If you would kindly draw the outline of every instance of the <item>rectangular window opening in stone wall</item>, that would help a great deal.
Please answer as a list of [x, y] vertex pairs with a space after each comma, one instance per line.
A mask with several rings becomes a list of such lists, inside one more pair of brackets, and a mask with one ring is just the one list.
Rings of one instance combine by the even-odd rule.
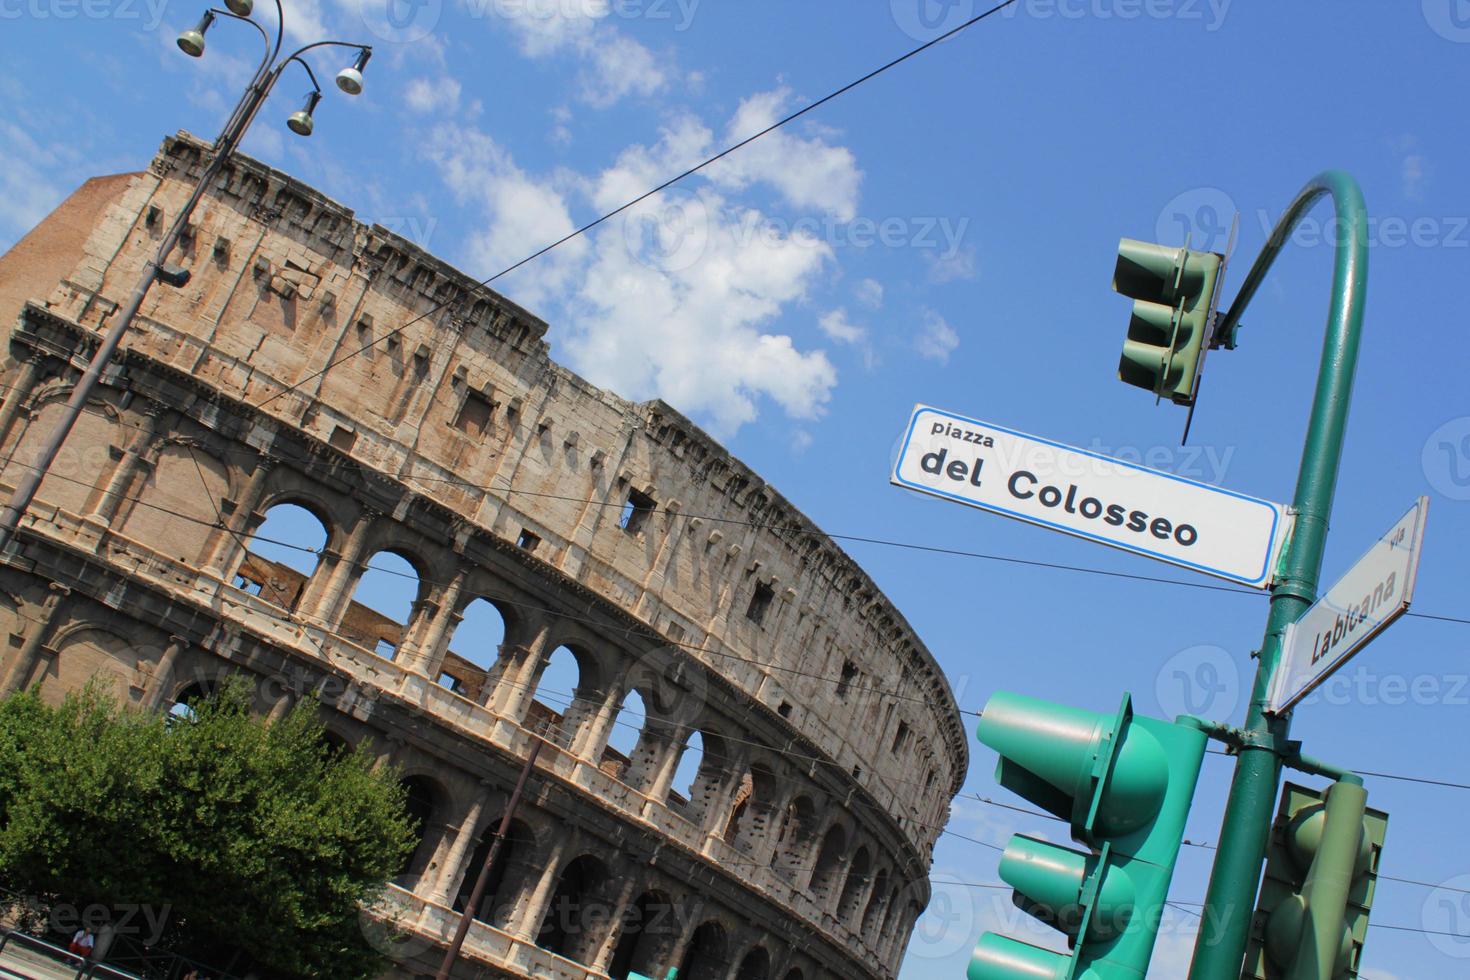
[[839, 698], [845, 700], [849, 692], [852, 683], [858, 675], [858, 668], [849, 660], [844, 662], [841, 672], [841, 676], [836, 689]]
[[765, 583], [757, 583], [746, 612], [746, 618], [756, 624], [761, 626], [774, 597], [774, 591], [770, 585]]
[[892, 746], [892, 753], [896, 755], [900, 753], [906, 746], [910, 736], [910, 726], [905, 722], [900, 720]]
[[534, 552], [539, 544], [541, 540], [539, 536], [527, 529], [523, 528], [517, 540], [517, 546], [528, 552]]
[[488, 397], [477, 391], [469, 391], [453, 424], [457, 428], [471, 436], [484, 436], [489, 429], [495, 405]]
[[651, 496], [631, 488], [620, 515], [619, 524], [626, 533], [633, 535], [639, 534], [645, 527], [648, 519], [656, 507], [656, 501]]

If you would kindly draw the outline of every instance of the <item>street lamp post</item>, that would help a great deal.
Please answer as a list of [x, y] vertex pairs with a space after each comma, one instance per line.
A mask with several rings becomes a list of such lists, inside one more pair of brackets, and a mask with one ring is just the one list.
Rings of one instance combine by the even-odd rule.
[[314, 87], [303, 108], [292, 114], [286, 123], [293, 132], [307, 137], [313, 130], [312, 114], [323, 93], [315, 75], [301, 55], [320, 46], [348, 47], [358, 52], [355, 62], [336, 76], [336, 84], [345, 94], [358, 95], [363, 89], [363, 71], [373, 51], [368, 45], [333, 40], [311, 43], [282, 58], [280, 52], [283, 38], [284, 16], [280, 0], [274, 0], [278, 16], [273, 43], [265, 28], [252, 18], [253, 0], [224, 0], [228, 9], [208, 9], [195, 27], [180, 34], [178, 47], [192, 57], [201, 57], [206, 47], [205, 35], [219, 16], [248, 23], [260, 33], [267, 49], [253, 77], [211, 148], [212, 157], [161, 241], [154, 257], [146, 264], [132, 295], [102, 340], [72, 392], [61, 416], [32, 464], [28, 464], [0, 515], [0, 550], [12, 541], [20, 520], [93, 392], [155, 281], [182, 287], [190, 278], [186, 270], [168, 265], [168, 259], [204, 193], [239, 145], [261, 107], [288, 65], [294, 62], [304, 68]]

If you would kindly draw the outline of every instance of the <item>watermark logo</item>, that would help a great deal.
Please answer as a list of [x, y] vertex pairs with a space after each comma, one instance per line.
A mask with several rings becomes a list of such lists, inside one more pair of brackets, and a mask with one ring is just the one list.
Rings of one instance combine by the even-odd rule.
[[1155, 241], [1162, 243], [1183, 245], [1187, 241], [1191, 250], [1223, 252], [1227, 245], [1231, 224], [1237, 209], [1234, 200], [1223, 190], [1213, 187], [1199, 187], [1179, 193], [1166, 204], [1158, 215], [1155, 230]]
[[1424, 18], [1432, 30], [1442, 38], [1457, 43], [1470, 43], [1470, 0], [1422, 0], [1422, 10]]
[[1421, 453], [1421, 463], [1426, 479], [1437, 492], [1450, 499], [1461, 501], [1470, 500], [1470, 416], [1461, 416], [1448, 421], [1436, 429], [1426, 440]]
[[422, 39], [435, 30], [442, 14], [443, 0], [362, 0], [359, 8], [362, 19], [368, 30], [386, 42], [395, 43], [411, 43]]
[[1470, 874], [1462, 874], [1444, 881], [1429, 894], [1421, 909], [1421, 922], [1429, 943], [1442, 954], [1455, 959], [1470, 959]]
[[927, 42], [956, 28], [974, 16], [976, 8], [974, 0], [890, 0], [891, 14], [899, 29], [915, 40]]
[[1240, 672], [1234, 660], [1224, 648], [1216, 645], [1202, 644], [1178, 651], [1163, 664], [1156, 677], [1155, 695], [1162, 713], [1167, 717], [1189, 714], [1214, 719], [1230, 718], [1239, 704], [1241, 689]]
[[699, 193], [673, 188], [631, 210], [623, 222], [625, 244], [630, 256], [646, 266], [667, 273], [683, 272], [701, 259], [708, 247], [710, 235], [710, 217], [708, 207]]

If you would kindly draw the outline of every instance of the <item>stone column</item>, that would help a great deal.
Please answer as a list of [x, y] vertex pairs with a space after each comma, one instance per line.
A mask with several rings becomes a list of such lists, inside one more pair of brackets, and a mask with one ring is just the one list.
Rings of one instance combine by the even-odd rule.
[[8, 695], [22, 688], [34, 670], [41, 651], [51, 632], [51, 626], [64, 599], [70, 593], [69, 589], [56, 583], [50, 583], [49, 594], [42, 604], [39, 615], [33, 623], [0, 684], [0, 696]]
[[215, 531], [205, 549], [207, 557], [202, 565], [206, 573], [216, 577], [222, 577], [237, 548], [244, 549], [243, 540], [258, 527], [257, 521], [263, 520], [263, 515], [257, 514], [254, 510], [264, 494], [266, 479], [278, 461], [273, 457], [267, 455], [259, 458], [248, 483], [235, 502], [234, 510], [225, 520], [225, 527]]
[[507, 644], [510, 656], [516, 658], [506, 669], [496, 687], [494, 695], [494, 710], [502, 716], [519, 722], [534, 694], [538, 674], [548, 653], [546, 649], [550, 637], [549, 624], [539, 624], [534, 635], [528, 644], [518, 647]]
[[145, 410], [145, 421], [113, 470], [105, 488], [97, 498], [89, 513], [90, 517], [106, 525], [111, 524], [125, 498], [125, 493], [139, 472], [147, 466], [144, 457], [152, 450], [165, 409], [161, 403], [150, 403]]
[[596, 765], [600, 762], [602, 754], [610, 737], [626, 693], [626, 688], [623, 680], [615, 680], [610, 685], [602, 702], [594, 708], [590, 708], [581, 716], [583, 720], [581, 730], [571, 747], [572, 754], [587, 759]]
[[8, 396], [0, 407], [0, 445], [7, 438], [23, 403], [29, 396], [38, 378], [39, 370], [39, 357], [34, 355], [28, 357], [23, 361], [21, 369], [9, 391]]
[[436, 609], [426, 628], [422, 630], [420, 638], [410, 644], [405, 643], [404, 667], [434, 679], [442, 662], [447, 642], [462, 618], [458, 608], [466, 577], [466, 571], [461, 567], [456, 572], [452, 580], [431, 599]]
[[446, 907], [452, 907], [459, 882], [462, 866], [472, 853], [479, 837], [480, 823], [484, 808], [484, 795], [481, 791], [476, 796], [459, 828], [449, 849], [442, 862], [431, 900]]
[[368, 532], [381, 515], [371, 510], [364, 510], [355, 524], [342, 551], [331, 565], [324, 564], [318, 568], [312, 578], [313, 584], [319, 579], [323, 580], [319, 588], [307, 587], [312, 592], [310, 605], [303, 599], [300, 606], [304, 614], [321, 622], [329, 629], [335, 629], [341, 614], [350, 598], [347, 588], [362, 572], [361, 560]]
[[167, 690], [171, 685], [175, 662], [187, 646], [187, 640], [177, 636], [170, 636], [168, 645], [164, 651], [146, 687], [142, 701], [142, 708], [147, 711], [156, 710], [162, 706]]
[[679, 935], [669, 952], [669, 959], [659, 967], [667, 974], [668, 969], [682, 968], [684, 958], [687, 953], [695, 932], [701, 924], [705, 903], [704, 898], [692, 898], [687, 914], [682, 922]]
[[620, 879], [614, 877], [613, 881], [622, 881], [612, 905], [606, 934], [597, 948], [587, 962], [594, 970], [606, 973], [620, 941], [630, 905], [635, 897], [635, 891], [639, 883], [638, 876], [634, 874], [626, 874]]
[[534, 942], [562, 870], [562, 859], [569, 843], [570, 835], [560, 836], [552, 843], [544, 866], [526, 902], [514, 912], [506, 930], [524, 941]]
[[647, 796], [661, 804], [666, 803], [684, 746], [685, 745], [676, 741], [680, 733], [676, 731], [668, 733], [659, 759], [653, 770], [653, 777], [646, 792]]

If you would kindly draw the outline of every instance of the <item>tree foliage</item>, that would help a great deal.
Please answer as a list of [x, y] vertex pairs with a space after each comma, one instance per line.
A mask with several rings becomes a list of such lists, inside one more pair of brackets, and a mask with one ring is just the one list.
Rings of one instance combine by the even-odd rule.
[[237, 681], [183, 715], [157, 715], [121, 709], [108, 697], [88, 688], [53, 708], [29, 692], [0, 701], [0, 884], [33, 900], [168, 910], [163, 946], [216, 963], [239, 951], [268, 973], [292, 976], [371, 977], [383, 964], [359, 927], [360, 910], [400, 868], [415, 840], [394, 773], [375, 769], [365, 749], [334, 752], [323, 741], [324, 731], [309, 701], [269, 726], [250, 715], [248, 687]]

